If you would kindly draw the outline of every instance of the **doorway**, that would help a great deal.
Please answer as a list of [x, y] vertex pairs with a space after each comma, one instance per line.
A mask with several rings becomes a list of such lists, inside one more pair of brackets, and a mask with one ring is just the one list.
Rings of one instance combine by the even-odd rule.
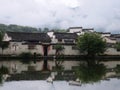
[[44, 58], [43, 66], [43, 70], [49, 70], [48, 67], [48, 57], [47, 59], [48, 53], [48, 45], [43, 45]]

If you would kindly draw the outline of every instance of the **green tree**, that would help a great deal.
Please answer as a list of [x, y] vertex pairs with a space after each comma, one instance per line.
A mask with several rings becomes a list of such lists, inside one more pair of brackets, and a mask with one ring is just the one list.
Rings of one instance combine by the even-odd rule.
[[55, 50], [56, 50], [55, 55], [59, 55], [64, 49], [65, 48], [61, 45], [59, 44], [54, 46]]
[[3, 39], [3, 33], [4, 32], [0, 31], [0, 45]]
[[[90, 64], [91, 63], [96, 63], [94, 61], [94, 57], [97, 55], [101, 54], [105, 51], [106, 47], [106, 41], [104, 41], [102, 37], [98, 34], [94, 33], [85, 33], [85, 34], [78, 37], [77, 45], [80, 50], [80, 52], [84, 53], [88, 59], [87, 58], [87, 63]], [[91, 61], [92, 59], [92, 62]]]
[[61, 52], [65, 49], [64, 48], [62, 45], [58, 44], [59, 45], [55, 45], [55, 47], [54, 47], [56, 51], [55, 54], [55, 69], [58, 70], [63, 70], [62, 62], [63, 64], [64, 60], [62, 59], [63, 57], [63, 53]]
[[0, 45], [0, 46], [2, 50], [2, 55], [4, 50], [4, 49], [8, 48], [9, 44], [9, 42], [7, 41], [2, 41]]
[[105, 66], [98, 63], [98, 60], [95, 59], [95, 56], [100, 54], [104, 53], [104, 52], [106, 49], [106, 41], [104, 41], [102, 37], [98, 34], [94, 33], [85, 33], [85, 34], [78, 37], [77, 45], [80, 51], [81, 52], [86, 55], [85, 62], [86, 60], [87, 64], [81, 64], [77, 70], [76, 73], [77, 77], [79, 77], [82, 82], [85, 83], [91, 83], [96, 82], [102, 79], [102, 78], [106, 73], [106, 68]]

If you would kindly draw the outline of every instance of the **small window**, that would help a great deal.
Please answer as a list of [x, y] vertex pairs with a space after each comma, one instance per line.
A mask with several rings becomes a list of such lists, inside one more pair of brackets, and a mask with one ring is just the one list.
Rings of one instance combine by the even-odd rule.
[[58, 42], [62, 42], [62, 39], [58, 39]]
[[52, 49], [57, 49], [55, 47], [57, 46], [55, 45], [54, 46], [53, 44]]
[[36, 45], [28, 45], [28, 49], [31, 50], [36, 48]]

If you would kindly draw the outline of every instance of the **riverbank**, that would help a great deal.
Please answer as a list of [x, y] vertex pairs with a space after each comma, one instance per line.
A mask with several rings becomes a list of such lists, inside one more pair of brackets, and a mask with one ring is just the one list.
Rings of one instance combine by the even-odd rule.
[[[38, 56], [40, 55], [36, 56], [34, 59], [34, 56], [32, 56], [28, 59], [34, 60], [35, 58], [36, 61], [40, 61], [44, 59], [47, 59], [53, 61], [51, 60], [58, 59], [64, 59], [70, 61], [73, 59], [77, 61], [82, 61], [87, 58], [86, 57], [85, 55], [64, 55], [61, 57], [55, 57], [54, 55], [46, 56], [40, 56], [42, 55]], [[100, 56], [96, 56], [95, 59], [97, 59], [101, 61], [113, 61], [114, 58], [114, 61], [120, 61], [120, 55], [98, 55]], [[13, 55], [0, 55], [0, 61], [5, 60], [17, 60], [22, 59], [24, 58], [19, 56]]]

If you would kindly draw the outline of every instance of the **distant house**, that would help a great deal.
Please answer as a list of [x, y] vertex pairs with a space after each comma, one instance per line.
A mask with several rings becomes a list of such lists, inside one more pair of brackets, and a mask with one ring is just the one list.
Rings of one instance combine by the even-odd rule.
[[6, 32], [4, 36], [3, 40], [6, 41], [10, 42], [9, 48], [5, 50], [5, 54], [19, 54], [23, 52], [25, 52], [38, 53], [43, 55], [45, 51], [46, 46], [50, 46], [49, 45], [51, 41], [50, 37], [45, 33], [32, 33], [16, 32]]
[[76, 46], [76, 41], [78, 37], [79, 36], [75, 33], [62, 33], [56, 32], [53, 34], [53, 38], [52, 39], [51, 37], [52, 41], [51, 45], [52, 44], [51, 54], [55, 54], [55, 51], [54, 46], [57, 44], [61, 44], [64, 48], [63, 54], [66, 55], [79, 55], [79, 51]]
[[78, 35], [82, 35], [87, 32], [95, 32], [94, 29], [95, 28], [88, 28], [76, 27], [70, 27], [68, 30], [69, 33], [77, 33]]
[[116, 43], [120, 41], [118, 41], [120, 38], [120, 36], [118, 39], [117, 36], [109, 33], [101, 33], [101, 37], [102, 36], [105, 41], [106, 39], [107, 44], [107, 48], [105, 52], [104, 53], [104, 54], [111, 55], [120, 55], [120, 51], [116, 51], [118, 50], [115, 48]]

